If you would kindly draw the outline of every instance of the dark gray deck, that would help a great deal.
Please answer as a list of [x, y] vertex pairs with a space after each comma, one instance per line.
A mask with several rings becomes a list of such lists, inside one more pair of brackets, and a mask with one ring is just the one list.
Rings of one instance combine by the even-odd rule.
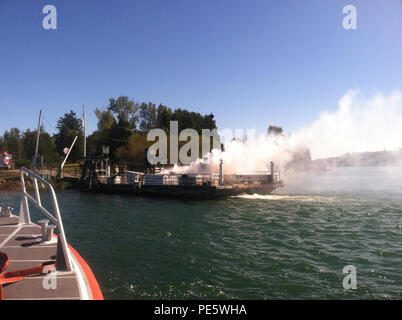
[[[9, 256], [10, 262], [6, 272], [34, 267], [44, 262], [50, 261], [54, 261], [56, 257], [56, 249], [57, 243], [41, 243], [41, 228], [37, 225], [18, 225], [18, 217], [0, 217], [0, 251], [5, 253]], [[52, 288], [45, 283], [49, 283], [49, 276], [44, 274], [29, 277], [19, 282], [3, 285], [4, 293], [4, 299], [9, 300], [20, 299], [24, 300], [31, 299], [44, 299], [48, 300], [61, 299], [83, 299], [79, 287], [79, 282], [77, 272], [74, 271], [70, 272], [55, 272], [50, 275], [55, 278], [56, 288]]]

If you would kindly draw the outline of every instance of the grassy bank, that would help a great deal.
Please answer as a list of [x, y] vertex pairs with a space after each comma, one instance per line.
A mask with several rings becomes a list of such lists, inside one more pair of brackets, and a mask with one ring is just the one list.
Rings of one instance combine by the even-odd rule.
[[[0, 171], [0, 191], [21, 191], [22, 189], [20, 178], [20, 174], [18, 170], [12, 170], [8, 171]], [[62, 190], [71, 189], [77, 187], [72, 183], [63, 180], [56, 182], [51, 182], [51, 184], [55, 190]], [[26, 186], [27, 191], [34, 191], [33, 185], [29, 178], [25, 180]]]

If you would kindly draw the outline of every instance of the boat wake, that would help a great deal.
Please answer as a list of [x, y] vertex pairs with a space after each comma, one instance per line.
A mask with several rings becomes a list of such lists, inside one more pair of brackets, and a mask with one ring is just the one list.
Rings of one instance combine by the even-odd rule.
[[290, 201], [307, 202], [326, 202], [333, 201], [337, 200], [333, 197], [316, 196], [310, 195], [266, 195], [254, 194], [250, 195], [248, 194], [245, 194], [241, 195], [231, 197], [233, 198], [239, 198], [253, 200], [267, 200], [271, 201], [284, 200]]

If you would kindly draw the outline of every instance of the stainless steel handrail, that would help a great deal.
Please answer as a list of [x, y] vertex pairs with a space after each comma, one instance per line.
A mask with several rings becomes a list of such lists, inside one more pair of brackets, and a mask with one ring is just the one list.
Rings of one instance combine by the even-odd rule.
[[[56, 258], [56, 270], [61, 271], [71, 271], [72, 269], [70, 255], [65, 235], [56, 194], [51, 184], [33, 172], [23, 167], [20, 170], [20, 178], [21, 180], [23, 197], [21, 202], [20, 217], [20, 224], [31, 224], [30, 213], [29, 211], [28, 200], [34, 204], [37, 208], [55, 224], [59, 231]], [[38, 184], [38, 180], [43, 185], [45, 185], [49, 190], [51, 196], [54, 212], [53, 216], [47, 209], [42, 206]], [[35, 198], [30, 195], [26, 190], [24, 174], [28, 176], [32, 179], [35, 193]]]

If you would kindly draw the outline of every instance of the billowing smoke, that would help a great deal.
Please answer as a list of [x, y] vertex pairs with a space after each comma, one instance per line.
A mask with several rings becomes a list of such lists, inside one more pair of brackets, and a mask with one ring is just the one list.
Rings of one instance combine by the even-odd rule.
[[196, 162], [187, 167], [174, 167], [172, 172], [181, 173], [189, 173], [218, 172], [219, 159], [223, 160], [225, 174], [240, 173], [249, 173], [257, 171], [268, 171], [270, 162], [274, 161], [277, 168], [283, 169], [300, 155], [304, 155], [304, 160], [341, 156], [346, 153], [388, 150], [397, 150], [402, 147], [402, 92], [395, 91], [386, 96], [378, 94], [368, 99], [359, 99], [359, 93], [353, 89], [344, 95], [339, 101], [337, 110], [333, 112], [324, 111], [313, 123], [292, 134], [275, 134], [269, 135], [265, 134], [250, 136], [244, 141], [234, 139], [225, 143], [224, 151], [214, 150], [207, 156], [208, 160], [212, 160], [210, 166], [203, 164], [205, 159]]
[[396, 150], [402, 147], [402, 92], [395, 91], [388, 95], [378, 94], [368, 100], [360, 99], [357, 91], [351, 90], [340, 99], [338, 109], [334, 112], [330, 112], [324, 111], [315, 122], [311, 125], [301, 130], [294, 135], [295, 143], [308, 146], [311, 151], [313, 159], [340, 156], [349, 152], [362, 152], [388, 150]]
[[293, 150], [296, 149], [292, 145], [293, 140], [287, 135], [267, 135], [256, 135], [248, 136], [246, 140], [232, 139], [224, 144], [224, 151], [214, 149], [211, 153], [204, 155], [204, 159], [199, 159], [188, 166], [182, 167], [175, 165], [171, 172], [183, 174], [188, 173], [215, 173], [219, 172], [219, 161], [222, 160], [225, 174], [250, 174], [259, 171], [269, 171], [271, 161], [277, 164], [284, 164], [288, 162], [292, 159]]

